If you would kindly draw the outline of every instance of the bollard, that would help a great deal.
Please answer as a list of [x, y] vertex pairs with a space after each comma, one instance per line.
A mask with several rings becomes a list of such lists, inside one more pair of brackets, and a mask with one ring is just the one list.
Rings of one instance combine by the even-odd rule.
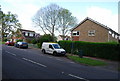
[[83, 58], [83, 50], [79, 50], [79, 57], [82, 58]]

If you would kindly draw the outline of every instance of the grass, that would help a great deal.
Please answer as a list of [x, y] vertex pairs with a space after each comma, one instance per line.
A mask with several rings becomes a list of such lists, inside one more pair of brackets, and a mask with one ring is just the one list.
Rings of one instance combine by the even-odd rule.
[[104, 61], [95, 60], [88, 58], [81, 58], [77, 56], [67, 55], [68, 58], [78, 63], [79, 63], [92, 66], [103, 66], [107, 64], [108, 63], [102, 62]]
[[1, 42], [0, 40], [0, 44], [5, 44], [5, 42]]

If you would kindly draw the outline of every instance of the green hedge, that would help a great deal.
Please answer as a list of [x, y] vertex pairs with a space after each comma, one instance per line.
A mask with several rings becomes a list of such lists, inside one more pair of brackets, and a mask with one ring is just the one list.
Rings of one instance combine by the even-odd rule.
[[112, 60], [119, 60], [120, 53], [119, 49], [120, 51], [120, 44], [114, 43], [93, 43], [89, 42], [77, 41], [61, 41], [57, 42], [59, 43], [61, 47], [65, 49], [67, 53], [79, 54], [79, 50], [82, 50], [84, 55], [87, 56], [89, 56], [101, 58]]

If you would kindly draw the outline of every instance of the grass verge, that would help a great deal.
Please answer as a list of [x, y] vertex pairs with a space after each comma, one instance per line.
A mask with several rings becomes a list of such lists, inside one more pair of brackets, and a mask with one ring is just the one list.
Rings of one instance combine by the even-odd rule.
[[5, 44], [5, 42], [0, 41], [0, 44]]
[[93, 66], [103, 66], [108, 64], [102, 61], [96, 60], [95, 60], [88, 58], [81, 58], [77, 56], [67, 55], [67, 59], [68, 58], [78, 63], [82, 63], [83, 64]]

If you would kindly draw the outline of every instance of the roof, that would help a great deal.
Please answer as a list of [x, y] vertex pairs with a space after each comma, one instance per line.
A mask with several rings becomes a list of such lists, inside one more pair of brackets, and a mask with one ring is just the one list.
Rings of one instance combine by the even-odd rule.
[[20, 29], [20, 31], [26, 31], [31, 32], [35, 32], [35, 31], [23, 29]]
[[82, 21], [75, 27], [70, 30], [72, 31], [76, 28], [80, 26], [82, 24], [87, 20], [89, 20], [101, 26], [102, 27], [115, 33], [118, 34], [118, 33], [113, 30], [105, 25], [98, 22], [88, 17], [87, 17]]

